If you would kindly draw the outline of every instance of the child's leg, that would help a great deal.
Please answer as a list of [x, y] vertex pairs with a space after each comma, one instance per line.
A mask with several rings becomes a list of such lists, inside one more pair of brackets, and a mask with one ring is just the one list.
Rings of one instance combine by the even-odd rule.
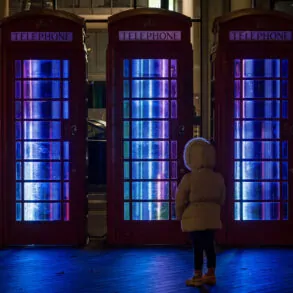
[[191, 286], [200, 286], [202, 283], [202, 278], [203, 258], [203, 250], [202, 233], [201, 231], [193, 231], [195, 232], [191, 232], [191, 237], [193, 249], [194, 270], [194, 274], [192, 278], [186, 281], [186, 285]]
[[204, 241], [204, 249], [206, 253], [207, 261], [207, 266], [208, 270], [207, 274], [202, 278], [205, 283], [214, 284], [216, 283], [215, 271], [216, 267], [216, 256], [214, 244], [214, 231], [212, 230], [206, 230], [204, 236], [203, 235]]

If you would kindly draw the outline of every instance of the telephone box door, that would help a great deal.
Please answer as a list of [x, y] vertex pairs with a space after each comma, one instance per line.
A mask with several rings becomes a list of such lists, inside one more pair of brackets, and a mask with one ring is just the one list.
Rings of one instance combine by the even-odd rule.
[[[85, 83], [85, 54], [82, 41], [82, 26], [79, 31], [80, 41], [80, 50], [76, 50], [73, 45], [71, 53], [62, 53], [59, 42], [43, 44], [37, 43], [32, 45], [28, 42], [16, 44], [10, 42], [3, 51], [4, 108], [3, 139], [4, 168], [2, 189], [6, 200], [5, 211], [5, 245], [25, 245], [29, 244], [42, 245], [76, 245], [83, 244], [86, 236], [85, 231], [85, 109], [84, 87]], [[74, 35], [72, 27], [66, 21], [64, 25]], [[50, 15], [57, 24], [61, 18]], [[5, 32], [10, 38], [10, 30], [7, 26]], [[69, 41], [63, 49], [68, 50]], [[31, 15], [36, 19], [40, 15]], [[41, 15], [45, 23], [47, 18]], [[48, 49], [55, 45], [55, 50]], [[75, 72], [78, 67], [79, 73]]]

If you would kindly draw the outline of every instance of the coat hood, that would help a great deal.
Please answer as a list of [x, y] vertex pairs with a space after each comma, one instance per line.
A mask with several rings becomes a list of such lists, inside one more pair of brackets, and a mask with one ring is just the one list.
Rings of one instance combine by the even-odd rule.
[[203, 168], [207, 168], [212, 169], [215, 167], [216, 163], [215, 149], [214, 148], [210, 143], [209, 141], [203, 138], [199, 137], [195, 138], [194, 138], [187, 142], [185, 146], [184, 153], [184, 162], [187, 169], [191, 171], [193, 170], [197, 170]]

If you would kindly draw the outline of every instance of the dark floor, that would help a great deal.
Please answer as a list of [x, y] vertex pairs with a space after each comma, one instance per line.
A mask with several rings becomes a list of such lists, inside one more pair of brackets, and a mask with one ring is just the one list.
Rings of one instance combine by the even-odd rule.
[[26, 248], [22, 249], [13, 249], [0, 251], [0, 293], [27, 292], [50, 293], [98, 292], [113, 293], [163, 293], [198, 292], [245, 293], [260, 292], [267, 293], [271, 292], [286, 293], [293, 293], [293, 250], [285, 249], [250, 249], [228, 250], [218, 254], [218, 283], [215, 287], [189, 288], [185, 287], [185, 279], [191, 275], [192, 267], [191, 250], [184, 249], [164, 248], [129, 249], [105, 250], [85, 250], [63, 249], [39, 249]]

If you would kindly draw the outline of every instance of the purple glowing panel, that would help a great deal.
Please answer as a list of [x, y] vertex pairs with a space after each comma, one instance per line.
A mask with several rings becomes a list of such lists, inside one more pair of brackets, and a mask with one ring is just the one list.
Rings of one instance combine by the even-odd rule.
[[234, 101], [234, 118], [240, 118], [241, 108], [240, 110], [241, 105], [240, 107], [241, 104], [240, 101]]
[[52, 102], [53, 101], [26, 101], [23, 103], [24, 107], [24, 119], [43, 119], [41, 120], [50, 119], [60, 119], [61, 117], [61, 103], [56, 101]]
[[263, 80], [245, 79], [247, 80], [243, 80], [242, 84], [243, 94], [243, 98], [251, 99], [260, 98], [280, 98], [281, 90], [281, 84], [280, 80]]
[[241, 84], [240, 80], [235, 80], [234, 83], [234, 98], [241, 98]]
[[169, 121], [133, 121], [132, 124], [132, 138], [135, 139], [165, 139], [169, 138]]
[[242, 77], [245, 78], [280, 78], [281, 76], [281, 68], [280, 63], [281, 65], [280, 59], [246, 59], [242, 61]]
[[25, 121], [23, 122], [24, 134], [24, 139], [61, 139], [61, 122], [57, 121]]
[[61, 97], [61, 82], [57, 80], [28, 80], [30, 81], [25, 80], [24, 82], [23, 80], [23, 98], [26, 99], [60, 99]]
[[165, 179], [169, 179], [169, 162], [167, 161], [138, 161], [133, 161], [132, 164], [132, 179], [137, 180], [160, 179], [158, 180]]
[[173, 119], [177, 119], [177, 100], [171, 100], [171, 118]]
[[177, 98], [178, 93], [177, 90], [177, 80], [171, 80], [171, 98]]
[[132, 220], [169, 220], [169, 203], [165, 202], [133, 202], [132, 205]]
[[280, 101], [274, 100], [269, 101], [261, 100], [256, 100], [252, 101], [243, 101], [242, 104], [242, 118], [249, 119], [263, 119], [280, 118], [280, 104], [281, 106]]
[[237, 59], [235, 60], [234, 61], [234, 78], [240, 78], [241, 76], [241, 60]]
[[132, 144], [132, 148], [131, 152], [132, 156], [132, 159], [152, 159], [150, 160], [159, 159], [169, 159], [169, 142], [167, 141], [133, 141]]
[[149, 99], [158, 98], [168, 98], [169, 96], [169, 81], [167, 80], [162, 80], [150, 79], [148, 80], [132, 80], [132, 98], [145, 98]]
[[175, 179], [179, 178], [177, 176], [177, 168], [178, 170], [177, 165], [177, 160], [176, 162], [174, 161], [172, 162], [171, 163], [171, 179]]
[[167, 200], [169, 197], [169, 182], [167, 181], [159, 181], [155, 182], [151, 181], [139, 181], [137, 182], [132, 182], [132, 199], [135, 200]]
[[171, 141], [171, 159], [177, 159], [177, 141]]
[[144, 101], [138, 100], [134, 100], [136, 101], [132, 101], [132, 118], [137, 119], [141, 119], [141, 118], [145, 119], [162, 118], [169, 118], [169, 101], [165, 100], [142, 100]]
[[169, 74], [169, 60], [167, 59], [133, 59], [132, 62], [132, 77], [135, 78], [168, 78]]
[[23, 78], [55, 78], [60, 79], [61, 77], [61, 61], [59, 60], [24, 60], [23, 63]]
[[176, 195], [177, 187], [178, 186], [177, 181], [171, 181], [171, 196], [172, 200], [175, 200]]
[[15, 81], [15, 99], [21, 99], [22, 95], [22, 88], [21, 81]]
[[177, 64], [178, 64], [176, 59], [172, 59], [171, 62], [171, 69], [170, 67], [171, 74], [171, 78], [177, 78], [178, 74], [178, 68]]

